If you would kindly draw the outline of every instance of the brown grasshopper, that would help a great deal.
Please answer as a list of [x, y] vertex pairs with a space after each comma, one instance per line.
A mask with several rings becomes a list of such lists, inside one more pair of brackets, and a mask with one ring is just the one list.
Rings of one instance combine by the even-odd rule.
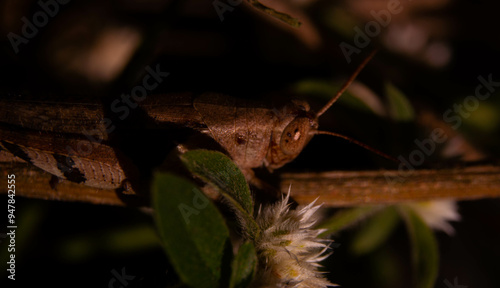
[[[258, 185], [262, 184], [253, 175], [252, 169], [263, 166], [270, 170], [279, 168], [296, 158], [315, 134], [326, 134], [344, 138], [390, 159], [390, 157], [359, 142], [342, 135], [318, 130], [318, 118], [332, 106], [373, 56], [375, 52], [365, 59], [332, 99], [320, 110], [314, 114], [305, 101], [291, 101], [280, 109], [271, 109], [268, 105], [230, 97], [225, 95], [209, 93], [196, 96], [189, 93], [183, 94], [150, 96], [139, 107], [156, 128], [178, 126], [199, 131], [216, 141], [232, 158], [245, 174], [248, 180]], [[59, 178], [98, 188], [134, 190], [130, 184], [139, 174], [135, 165], [112, 145], [109, 139], [115, 128], [113, 122], [108, 119], [102, 106], [94, 103], [70, 103], [28, 102], [2, 99], [0, 103], [0, 150], [4, 150], [21, 159]]]

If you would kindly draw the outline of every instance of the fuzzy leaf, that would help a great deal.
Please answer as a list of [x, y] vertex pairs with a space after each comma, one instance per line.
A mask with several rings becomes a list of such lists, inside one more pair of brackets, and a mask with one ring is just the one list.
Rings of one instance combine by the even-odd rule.
[[238, 253], [233, 260], [232, 267], [232, 274], [230, 288], [243, 288], [248, 287], [252, 280], [255, 274], [257, 263], [257, 258], [255, 249], [254, 245], [250, 242], [246, 242], [240, 246]]
[[204, 150], [193, 150], [182, 154], [181, 159], [190, 171], [207, 182], [215, 186], [228, 202], [231, 207], [235, 210], [245, 231], [251, 239], [256, 239], [261, 232], [253, 217], [254, 207], [253, 201], [248, 184], [244, 176], [237, 166], [233, 162], [229, 157], [219, 152]]
[[229, 157], [219, 152], [206, 150], [193, 150], [185, 153], [181, 156], [183, 162], [191, 172], [208, 182], [216, 186], [221, 192], [229, 194], [244, 210], [248, 214], [253, 215], [253, 201], [248, 184], [243, 174]]
[[361, 207], [350, 208], [339, 211], [330, 218], [324, 221], [320, 224], [318, 228], [327, 229], [322, 235], [334, 234], [368, 217], [380, 209], [380, 206], [359, 206]]
[[220, 287], [222, 275], [229, 272], [229, 264], [226, 256], [231, 253], [229, 238], [229, 232], [221, 215], [217, 209], [207, 197], [192, 183], [180, 177], [170, 174], [163, 174], [157, 173], [154, 178], [152, 190], [153, 202], [156, 215], [156, 223], [165, 249], [174, 267], [182, 281], [192, 287]]
[[415, 212], [409, 208], [401, 207], [400, 210], [406, 223], [412, 245], [412, 256], [415, 272], [416, 288], [433, 288], [438, 274], [439, 263], [437, 243], [433, 232]]
[[351, 251], [357, 255], [362, 255], [371, 252], [385, 242], [398, 223], [399, 217], [394, 207], [388, 207], [377, 213], [368, 219], [356, 233], [352, 242], [351, 243]]

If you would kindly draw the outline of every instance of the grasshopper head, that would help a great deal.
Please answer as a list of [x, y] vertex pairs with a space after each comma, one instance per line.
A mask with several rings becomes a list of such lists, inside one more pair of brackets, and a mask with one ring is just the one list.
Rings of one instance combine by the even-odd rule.
[[314, 134], [310, 132], [317, 130], [318, 124], [315, 113], [309, 112], [309, 106], [306, 102], [296, 100], [284, 107], [281, 112], [277, 114], [278, 119], [271, 135], [271, 140], [269, 149], [265, 161], [266, 167], [270, 170], [279, 168], [296, 158], [311, 139]]
[[363, 143], [346, 136], [331, 132], [317, 130], [318, 126], [318, 118], [330, 108], [334, 104], [353, 81], [363, 68], [376, 53], [376, 49], [369, 54], [357, 68], [332, 99], [316, 113], [309, 112], [309, 104], [302, 101], [295, 101], [285, 106], [282, 113], [276, 113], [278, 120], [276, 125], [271, 135], [271, 142], [264, 163], [270, 171], [280, 167], [296, 158], [314, 135], [319, 134], [331, 135], [345, 139], [386, 158], [398, 162], [394, 158]]

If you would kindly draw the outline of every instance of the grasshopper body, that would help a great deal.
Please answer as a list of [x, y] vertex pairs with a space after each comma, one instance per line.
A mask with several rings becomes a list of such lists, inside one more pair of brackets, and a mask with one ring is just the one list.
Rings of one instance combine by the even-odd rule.
[[[126, 156], [120, 157], [119, 152], [108, 141], [115, 128], [111, 120], [107, 119], [102, 105], [85, 103], [74, 104], [62, 102], [43, 103], [4, 99], [0, 104], [0, 148], [29, 163], [57, 177], [98, 188], [115, 189], [122, 187], [130, 175], [137, 175]], [[156, 129], [165, 127], [182, 126], [207, 134], [219, 144], [234, 160], [243, 171], [262, 166], [272, 169], [279, 168], [296, 157], [311, 137], [308, 133], [309, 129], [317, 126], [312, 114], [308, 112], [308, 106], [291, 102], [281, 109], [272, 108], [262, 103], [239, 99], [220, 94], [207, 93], [196, 97], [188, 93], [177, 95], [152, 95], [150, 100], [143, 103], [140, 108], [149, 119], [146, 129], [153, 125]]]
[[[173, 128], [189, 129], [209, 136], [230, 156], [245, 174], [249, 181], [253, 180], [252, 168], [263, 166], [271, 170], [279, 168], [296, 158], [315, 134], [328, 134], [345, 138], [384, 156], [383, 154], [356, 141], [335, 133], [318, 131], [318, 119], [340, 96], [374, 54], [374, 51], [358, 68], [335, 96], [317, 113], [310, 112], [308, 103], [300, 101], [291, 101], [279, 107], [273, 107], [268, 103], [258, 102], [230, 97], [226, 95], [210, 93], [195, 95], [190, 93], [167, 95], [151, 95], [136, 108], [141, 117], [132, 119], [143, 123], [134, 123], [134, 127], [142, 129], [158, 129], [163, 133], [168, 133]], [[122, 188], [130, 189], [130, 182], [139, 177], [138, 170], [129, 158], [120, 152], [119, 143], [112, 142], [113, 134], [119, 123], [129, 113], [113, 118], [108, 118], [109, 111], [102, 105], [92, 103], [36, 102], [19, 99], [1, 99], [0, 104], [0, 148], [57, 177], [99, 188], [112, 189]], [[111, 105], [111, 112], [116, 112], [115, 107]]]

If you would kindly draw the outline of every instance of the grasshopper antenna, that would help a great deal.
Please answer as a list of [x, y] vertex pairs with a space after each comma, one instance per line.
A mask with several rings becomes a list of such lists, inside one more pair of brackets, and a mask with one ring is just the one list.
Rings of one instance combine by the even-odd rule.
[[344, 84], [337, 93], [322, 109], [317, 112], [316, 117], [317, 118], [318, 118], [328, 110], [340, 97], [355, 79], [368, 62], [371, 60], [378, 51], [378, 49], [375, 49], [369, 54], [357, 68], [347, 81]]
[[[374, 56], [378, 52], [377, 48], [370, 53], [356, 69], [354, 72], [339, 90], [335, 96], [320, 110], [316, 113], [316, 118], [318, 118], [328, 110], [340, 97], [355, 79], [362, 70], [366, 65]], [[371, 147], [368, 145], [359, 141], [344, 135], [332, 132], [326, 131], [319, 131], [315, 130], [310, 134], [318, 134], [329, 135], [337, 137], [342, 138], [376, 154], [382, 157], [397, 163], [401, 162], [393, 157], [381, 151]]]
[[383, 152], [368, 145], [364, 143], [344, 135], [333, 132], [325, 131], [312, 131], [311, 135], [312, 134], [319, 135], [317, 134], [325, 135], [329, 135], [341, 138], [353, 143], [380, 156], [396, 163], [400, 163], [401, 162], [397, 159]]

